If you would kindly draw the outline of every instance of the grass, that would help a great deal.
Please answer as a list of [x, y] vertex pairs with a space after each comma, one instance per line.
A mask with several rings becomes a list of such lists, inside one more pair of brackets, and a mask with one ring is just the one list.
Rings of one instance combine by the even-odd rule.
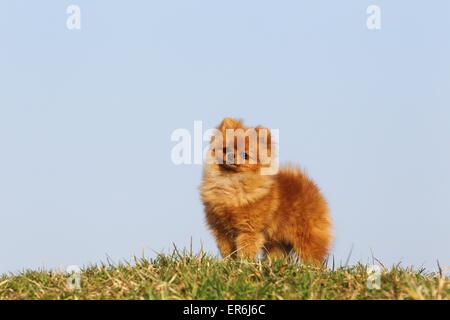
[[201, 253], [196, 255], [176, 252], [170, 255], [160, 255], [153, 259], [135, 259], [134, 263], [92, 266], [83, 269], [81, 275], [81, 289], [71, 290], [67, 283], [68, 276], [62, 272], [42, 271], [26, 271], [19, 274], [0, 275], [0, 299], [450, 299], [450, 278], [437, 274], [427, 273], [423, 270], [417, 271], [396, 266], [388, 269], [383, 268], [381, 280], [381, 289], [367, 289], [367, 267], [363, 265], [349, 267], [315, 268], [301, 265], [292, 260], [264, 261], [243, 261], [223, 260]]

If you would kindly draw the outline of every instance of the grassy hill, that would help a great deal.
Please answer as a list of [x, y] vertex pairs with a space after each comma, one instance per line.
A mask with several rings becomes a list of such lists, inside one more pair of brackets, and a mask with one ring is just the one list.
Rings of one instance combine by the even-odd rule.
[[0, 276], [0, 299], [450, 299], [450, 279], [437, 274], [428, 274], [423, 271], [415, 271], [398, 267], [383, 269], [381, 280], [381, 290], [367, 288], [367, 266], [316, 268], [306, 267], [292, 261], [242, 261], [222, 260], [203, 254], [194, 255], [176, 252], [171, 255], [161, 255], [152, 260], [137, 259], [131, 264], [92, 266], [81, 271], [81, 285], [79, 290], [71, 289], [67, 282], [68, 277], [65, 273], [42, 271], [27, 271], [20, 274]]

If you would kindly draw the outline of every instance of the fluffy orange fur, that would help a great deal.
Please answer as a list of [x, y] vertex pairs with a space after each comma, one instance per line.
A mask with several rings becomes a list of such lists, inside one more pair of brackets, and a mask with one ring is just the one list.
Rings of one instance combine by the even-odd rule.
[[[281, 258], [294, 251], [304, 263], [320, 266], [328, 253], [332, 242], [332, 225], [327, 203], [316, 184], [299, 169], [292, 166], [281, 168], [276, 175], [261, 175], [260, 170], [264, 165], [246, 141], [245, 152], [240, 154], [247, 159], [257, 159], [255, 164], [238, 163], [239, 154], [235, 142], [233, 148], [228, 148], [225, 133], [227, 129], [248, 129], [241, 122], [230, 118], [225, 118], [218, 128], [223, 137], [224, 145], [223, 154], [216, 152], [216, 148], [222, 148], [212, 141], [210, 156], [228, 159], [229, 152], [233, 153], [235, 163], [210, 162], [205, 164], [203, 180], [200, 190], [205, 209], [207, 223], [216, 239], [221, 255], [225, 257], [256, 258], [258, 254], [262, 253], [271, 258]], [[268, 136], [269, 153], [274, 152]]]

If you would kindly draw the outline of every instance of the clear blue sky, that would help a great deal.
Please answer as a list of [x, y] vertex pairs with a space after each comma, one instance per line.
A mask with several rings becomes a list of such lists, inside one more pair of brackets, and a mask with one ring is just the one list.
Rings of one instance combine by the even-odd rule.
[[[241, 117], [251, 124], [260, 124], [280, 129], [281, 159], [299, 163], [317, 180], [329, 200], [336, 227], [335, 260], [344, 262], [353, 244], [352, 261], [370, 262], [371, 253], [388, 265], [402, 261], [404, 265], [425, 266], [433, 271], [438, 258], [443, 266], [450, 265], [450, 1], [260, 1], [213, 1], [209, 0], [147, 1], [49, 1], [4, 0], [0, 7], [0, 272], [17, 271], [26, 268], [60, 268], [104, 261], [108, 255], [115, 261], [129, 259], [132, 254], [153, 256], [155, 251], [168, 251], [172, 243], [185, 248], [192, 237], [195, 249], [202, 243], [205, 249], [216, 255], [215, 244], [204, 224], [202, 208], [197, 189], [201, 178], [201, 166], [175, 166], [170, 159], [172, 131], [178, 128], [193, 129], [193, 120], [202, 120], [206, 126], [214, 126], [226, 115]], [[66, 27], [66, 8], [70, 3], [81, 6], [82, 30], [70, 32]], [[366, 8], [372, 4], [380, 5], [382, 12], [382, 30], [370, 31], [366, 28]]]

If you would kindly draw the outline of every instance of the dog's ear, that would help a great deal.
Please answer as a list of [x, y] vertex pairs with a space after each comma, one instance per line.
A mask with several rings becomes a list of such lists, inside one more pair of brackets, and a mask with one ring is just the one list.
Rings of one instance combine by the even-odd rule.
[[258, 134], [258, 135], [262, 141], [262, 142], [266, 143], [271, 144], [271, 133], [269, 129], [265, 127], [259, 126], [255, 128], [255, 129]]
[[255, 128], [255, 129], [258, 135], [258, 140], [260, 149], [261, 148], [266, 148], [267, 152], [267, 155], [270, 156], [272, 152], [272, 140], [271, 133], [269, 129], [261, 126], [259, 126]]
[[236, 129], [243, 128], [243, 125], [241, 120], [237, 120], [232, 118], [224, 118], [220, 125], [218, 126], [218, 130], [222, 132], [223, 133], [225, 133], [227, 129]]

